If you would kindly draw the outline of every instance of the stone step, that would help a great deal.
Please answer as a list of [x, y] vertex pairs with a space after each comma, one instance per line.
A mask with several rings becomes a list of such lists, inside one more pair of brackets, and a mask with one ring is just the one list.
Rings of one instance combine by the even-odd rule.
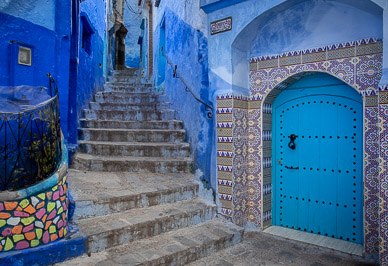
[[188, 157], [190, 154], [190, 149], [189, 144], [185, 143], [169, 143], [137, 142], [113, 142], [91, 141], [79, 141], [79, 148], [78, 148], [80, 152], [95, 155], [102, 155], [106, 156], [110, 155], [125, 156], [132, 156], [161, 157]]
[[79, 139], [87, 141], [102, 141], [125, 142], [162, 142], [179, 143], [183, 141], [185, 137], [185, 130], [164, 130], [142, 129], [111, 129], [89, 128], [82, 128], [78, 130], [79, 135]]
[[83, 265], [87, 266], [94, 265], [148, 265], [152, 266], [157, 265], [186, 265], [190, 263], [242, 242], [244, 235], [243, 228], [217, 218], [207, 222], [189, 227], [165, 233], [151, 238], [138, 240], [133, 242], [118, 246], [93, 254], [89, 257], [85, 255], [62, 263], [61, 265]]
[[88, 252], [96, 252], [137, 240], [155, 236], [167, 232], [194, 225], [213, 219], [216, 214], [216, 205], [210, 204], [203, 201], [198, 198], [161, 205], [154, 206], [138, 209], [134, 209], [110, 215], [78, 220], [76, 224], [79, 228], [87, 237], [87, 244]]
[[127, 69], [112, 70], [111, 73], [113, 75], [128, 74], [133, 74], [140, 70], [137, 68], [125, 68]]
[[96, 110], [100, 110], [121, 111], [129, 111], [127, 110], [136, 111], [151, 111], [167, 109], [169, 108], [171, 104], [169, 103], [160, 103], [140, 104], [134, 103], [130, 104], [126, 103], [104, 103], [90, 102], [89, 107], [90, 105], [90, 109]]
[[160, 120], [170, 120], [174, 119], [175, 115], [175, 111], [170, 109], [158, 110], [120, 110], [104, 110], [84, 109], [84, 116], [86, 119], [109, 120], [120, 120], [129, 121], [133, 120], [137, 121]]
[[106, 82], [104, 86], [106, 88], [112, 87], [125, 88], [134, 88], [136, 85], [136, 87], [147, 88], [153, 88], [152, 84], [150, 83], [130, 83], [118, 81], [108, 81], [110, 82]]
[[171, 203], [190, 199], [196, 197], [198, 193], [199, 185], [192, 174], [178, 174], [142, 173], [120, 172], [116, 173], [108, 172], [85, 172], [73, 169], [69, 169], [69, 176], [71, 176], [71, 181], [70, 185], [73, 197], [76, 202], [76, 206], [74, 214], [74, 220], [106, 215], [126, 211], [131, 209], [140, 208]]
[[152, 87], [148, 87], [140, 86], [137, 84], [129, 84], [123, 83], [123, 85], [117, 85], [116, 83], [113, 85], [105, 85], [104, 90], [105, 92], [109, 92], [128, 93], [151, 93], [154, 91]]
[[176, 130], [183, 129], [183, 121], [172, 120], [156, 121], [158, 120], [150, 121], [130, 121], [108, 120], [94, 120], [80, 119], [80, 126], [83, 128], [107, 128], [116, 129], [114, 128], [121, 129], [163, 129]]
[[156, 103], [163, 102], [163, 98], [160, 94], [146, 93], [124, 93], [126, 94], [115, 92], [106, 92], [102, 93], [95, 93], [94, 98], [95, 102], [104, 103], [139, 103], [143, 104], [152, 103]]
[[176, 158], [172, 157], [161, 158], [163, 157], [141, 157], [119, 156], [97, 156], [81, 153], [76, 153], [72, 159], [72, 167], [75, 169], [87, 171], [96, 171], [119, 172], [140, 172], [163, 173], [188, 173], [192, 171], [192, 159], [189, 157]]

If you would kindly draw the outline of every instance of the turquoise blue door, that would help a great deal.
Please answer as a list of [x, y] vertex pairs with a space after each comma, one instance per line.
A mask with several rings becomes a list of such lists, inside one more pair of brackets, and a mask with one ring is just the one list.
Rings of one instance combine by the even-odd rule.
[[274, 186], [273, 201], [273, 224], [281, 226], [363, 244], [363, 158], [362, 100], [360, 95], [353, 89], [339, 80], [326, 74], [315, 74], [301, 79], [279, 94], [273, 105], [273, 182]]

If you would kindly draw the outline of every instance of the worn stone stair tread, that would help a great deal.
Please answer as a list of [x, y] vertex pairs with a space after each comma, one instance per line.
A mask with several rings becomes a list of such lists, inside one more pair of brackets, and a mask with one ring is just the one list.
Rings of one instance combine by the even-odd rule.
[[155, 236], [163, 233], [197, 224], [213, 219], [215, 216], [216, 206], [206, 202], [198, 198], [187, 200], [167, 204], [129, 210], [104, 216], [100, 216], [91, 218], [81, 219], [75, 222], [81, 232], [87, 236], [88, 252], [97, 252], [115, 246], [141, 239]]
[[130, 195], [138, 195], [144, 193], [148, 193], [159, 192], [171, 189], [181, 188], [187, 186], [198, 186], [198, 182], [194, 178], [194, 174], [176, 173], [147, 173], [125, 172], [120, 172], [84, 171], [69, 169], [69, 174], [72, 180], [70, 184], [73, 196], [75, 201], [98, 200], [109, 200], [110, 198], [119, 197]]
[[[134, 127], [138, 129], [182, 129], [183, 125], [182, 121], [172, 119], [170, 120], [156, 120], [140, 121], [106, 120], [91, 119], [81, 118], [80, 123], [83, 128], [108, 128], [119, 129], [117, 128], [126, 129], [130, 129]], [[87, 124], [94, 124], [94, 127], [86, 127]]]
[[[94, 102], [90, 102], [90, 105], [94, 107], [89, 109], [97, 110], [101, 110], [99, 109], [94, 109], [95, 106], [106, 108], [120, 108], [127, 107], [125, 108], [137, 107], [139, 106], [149, 108], [149, 107], [153, 107], [157, 108], [159, 107], [168, 106], [172, 104], [170, 102], [166, 102], [146, 103], [104, 103]], [[169, 110], [167, 109], [169, 108], [165, 109], [163, 110]], [[115, 110], [111, 109], [114, 111], [117, 111]]]
[[89, 236], [105, 232], [117, 228], [127, 227], [140, 222], [138, 221], [146, 221], [146, 222], [157, 219], [163, 219], [167, 215], [169, 216], [178, 213], [184, 213], [188, 211], [199, 210], [209, 207], [215, 207], [215, 205], [206, 202], [198, 198], [188, 199], [190, 200], [181, 201], [164, 205], [159, 205], [125, 211], [104, 216], [101, 216], [83, 219], [78, 220], [75, 222], [81, 231], [87, 236]]
[[215, 218], [213, 220], [197, 225], [165, 233], [151, 238], [138, 240], [133, 242], [114, 247], [97, 253], [92, 253], [90, 257], [85, 255], [62, 263], [59, 265], [86, 265], [84, 266], [96, 265], [183, 265], [213, 254], [221, 249], [229, 247], [239, 243], [243, 240], [243, 229], [231, 223]]
[[164, 132], [173, 133], [178, 132], [185, 133], [185, 130], [183, 129], [170, 130], [160, 129], [129, 129], [117, 128], [113, 129], [99, 128], [81, 128], [82, 130], [97, 131], [106, 131], [113, 132], [111, 131], [122, 132], [136, 132], [134, 133], [141, 132], [151, 132], [149, 133], [158, 132]]
[[171, 162], [182, 162], [180, 161], [192, 162], [192, 158], [188, 157], [146, 157], [126, 156], [107, 156], [91, 155], [83, 153], [78, 153], [74, 156], [81, 159], [88, 160], [95, 159], [93, 160], [110, 161], [129, 161], [127, 162], [136, 161], [147, 161], [154, 162], [152, 161]]
[[68, 171], [72, 181], [70, 185], [73, 196], [77, 207], [74, 214], [74, 219], [79, 219], [110, 214], [131, 209], [139, 208], [175, 202], [192, 198], [196, 196], [199, 189], [199, 185], [192, 174], [174, 174], [156, 173], [110, 172], [82, 171], [71, 169]]
[[186, 148], [190, 146], [188, 143], [161, 142], [122, 142], [102, 141], [93, 141], [79, 140], [79, 144], [103, 145], [121, 146], [138, 147], [144, 146], [149, 147], [155, 147], [160, 146], [165, 147], [169, 147]]
[[160, 92], [130, 92], [110, 91], [101, 91], [99, 92], [98, 92], [94, 95], [103, 95], [110, 96], [108, 95], [120, 96], [127, 97], [125, 96], [134, 97], [134, 96], [141, 97], [156, 96], [156, 97], [164, 95]]

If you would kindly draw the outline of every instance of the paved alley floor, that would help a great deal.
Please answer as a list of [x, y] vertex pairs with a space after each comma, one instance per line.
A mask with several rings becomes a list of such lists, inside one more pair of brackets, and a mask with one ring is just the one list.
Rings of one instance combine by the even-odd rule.
[[[190, 266], [209, 266], [256, 265], [277, 265], [320, 266], [355, 265], [359, 266], [364, 265], [379, 265], [367, 261], [361, 257], [344, 254], [325, 248], [286, 239], [260, 232], [249, 232], [245, 234], [243, 243], [216, 253], [190, 264]], [[132, 259], [130, 252], [123, 250], [119, 250], [118, 247], [96, 253], [92, 253], [90, 257], [86, 255], [58, 264], [59, 265], [69, 265], [86, 266], [97, 265], [101, 266], [114, 265], [138, 265]], [[137, 254], [137, 256], [149, 256], [149, 252], [145, 249], [143, 254]]]
[[357, 256], [353, 256], [313, 245], [287, 239], [260, 232], [249, 232], [245, 234], [243, 242], [233, 247], [221, 251], [190, 264], [190, 266], [221, 266], [244, 265], [272, 265], [325, 266], [366, 265], [379, 265], [374, 263], [369, 262], [362, 258]]

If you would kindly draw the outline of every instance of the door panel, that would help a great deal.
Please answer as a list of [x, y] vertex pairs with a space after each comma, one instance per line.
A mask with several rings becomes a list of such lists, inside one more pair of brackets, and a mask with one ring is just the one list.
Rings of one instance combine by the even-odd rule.
[[[362, 104], [360, 96], [350, 87], [334, 78], [320, 74], [313, 77], [305, 77], [280, 94], [275, 101], [273, 107], [273, 142], [274, 210], [274, 224], [303, 231], [324, 235], [358, 243], [363, 243], [362, 216]], [[297, 135], [295, 142], [295, 150], [289, 147], [291, 133]]]

